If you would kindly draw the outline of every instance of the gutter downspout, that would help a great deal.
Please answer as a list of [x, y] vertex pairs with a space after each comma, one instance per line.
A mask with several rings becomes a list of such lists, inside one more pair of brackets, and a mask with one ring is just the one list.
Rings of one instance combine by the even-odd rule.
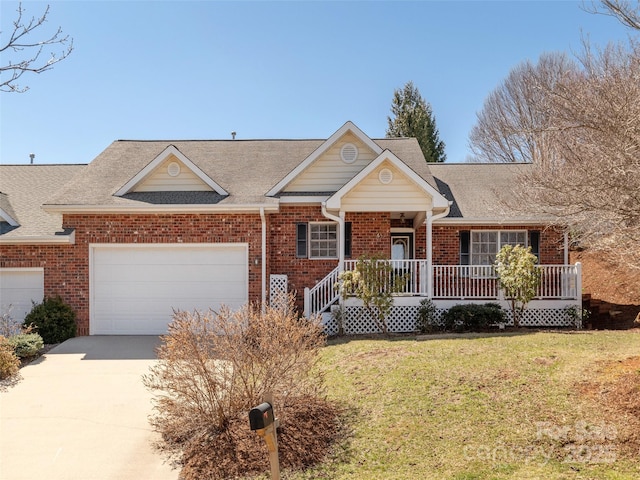
[[345, 217], [344, 212], [340, 212], [340, 216], [336, 216], [327, 212], [326, 207], [326, 202], [322, 202], [321, 207], [323, 216], [338, 223], [339, 225], [339, 237], [340, 241], [339, 256], [339, 272], [343, 271], [344, 267], [344, 252], [345, 244], [344, 231]]
[[433, 298], [433, 267], [432, 263], [433, 251], [432, 229], [433, 221], [446, 217], [450, 212], [450, 208], [453, 202], [449, 200], [449, 204], [444, 211], [434, 216], [432, 210], [426, 212], [427, 216], [427, 266], [428, 270], [427, 279], [427, 294], [428, 298]]
[[261, 299], [262, 311], [264, 311], [266, 304], [266, 261], [267, 257], [266, 250], [266, 240], [267, 236], [266, 231], [266, 220], [265, 215], [264, 208], [260, 208], [260, 214], [262, 230], [261, 248], [262, 252], [261, 267]]

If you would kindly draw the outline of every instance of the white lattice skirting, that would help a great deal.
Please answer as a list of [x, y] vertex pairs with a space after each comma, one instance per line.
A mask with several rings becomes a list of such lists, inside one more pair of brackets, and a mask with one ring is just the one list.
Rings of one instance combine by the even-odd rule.
[[[567, 314], [566, 309], [552, 308], [525, 309], [524, 317], [521, 321], [521, 326], [536, 327], [574, 327], [573, 321]], [[381, 333], [366, 309], [360, 306], [345, 306], [342, 311], [344, 334], [351, 335]], [[393, 306], [387, 321], [389, 331], [393, 333], [410, 333], [417, 331], [417, 324], [418, 306]], [[338, 335], [338, 324], [334, 315], [325, 312], [322, 317], [326, 335]], [[513, 325], [511, 312], [507, 310], [507, 325]], [[438, 309], [435, 315], [439, 317], [447, 309]]]

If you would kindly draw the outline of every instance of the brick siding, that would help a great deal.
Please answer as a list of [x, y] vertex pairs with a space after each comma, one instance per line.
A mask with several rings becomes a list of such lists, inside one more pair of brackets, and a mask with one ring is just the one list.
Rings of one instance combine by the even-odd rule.
[[[78, 335], [89, 335], [89, 243], [134, 243], [138, 244], [171, 243], [229, 243], [240, 242], [249, 244], [249, 301], [261, 301], [261, 264], [254, 261], [261, 258], [261, 220], [258, 214], [145, 214], [133, 215], [64, 215], [63, 228], [75, 229], [75, 245], [0, 245], [0, 267], [43, 267], [45, 296], [59, 295], [74, 308], [78, 316]], [[313, 286], [337, 266], [337, 259], [296, 258], [296, 224], [300, 222], [324, 222], [330, 220], [323, 216], [319, 206], [283, 206], [277, 214], [267, 215], [267, 273], [288, 275], [289, 290], [297, 293], [297, 305], [302, 310], [304, 288]], [[345, 221], [352, 222], [352, 259], [366, 254], [390, 255], [390, 232], [392, 226], [402, 226], [397, 219], [392, 221], [388, 212], [346, 213]], [[433, 225], [433, 264], [454, 265], [459, 264], [459, 230], [492, 229], [499, 230], [524, 228], [511, 226], [485, 226]], [[527, 230], [541, 230], [540, 251], [542, 264], [563, 264], [563, 238], [561, 232], [550, 229], [527, 227]], [[424, 225], [414, 232], [416, 258], [426, 258], [426, 230]]]

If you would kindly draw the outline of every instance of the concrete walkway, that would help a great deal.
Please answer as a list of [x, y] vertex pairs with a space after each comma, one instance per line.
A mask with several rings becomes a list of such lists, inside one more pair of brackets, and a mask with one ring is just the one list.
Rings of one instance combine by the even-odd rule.
[[151, 412], [151, 394], [142, 386], [141, 377], [156, 360], [154, 350], [159, 340], [152, 336], [95, 336], [70, 339], [21, 370], [22, 380], [0, 393], [0, 478], [10, 480], [33, 479], [64, 480], [113, 480], [177, 479], [179, 474], [165, 463], [163, 457], [152, 448], [152, 442], [158, 438], [149, 425], [147, 417]]

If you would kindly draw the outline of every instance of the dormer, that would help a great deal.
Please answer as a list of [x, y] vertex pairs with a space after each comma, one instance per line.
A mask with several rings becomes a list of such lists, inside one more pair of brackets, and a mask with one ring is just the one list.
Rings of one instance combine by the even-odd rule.
[[130, 193], [153, 192], [174, 192], [179, 191], [192, 192], [197, 191], [214, 192], [220, 195], [227, 195], [229, 194], [172, 144], [165, 149], [143, 169], [118, 190], [114, 195], [123, 196]]

